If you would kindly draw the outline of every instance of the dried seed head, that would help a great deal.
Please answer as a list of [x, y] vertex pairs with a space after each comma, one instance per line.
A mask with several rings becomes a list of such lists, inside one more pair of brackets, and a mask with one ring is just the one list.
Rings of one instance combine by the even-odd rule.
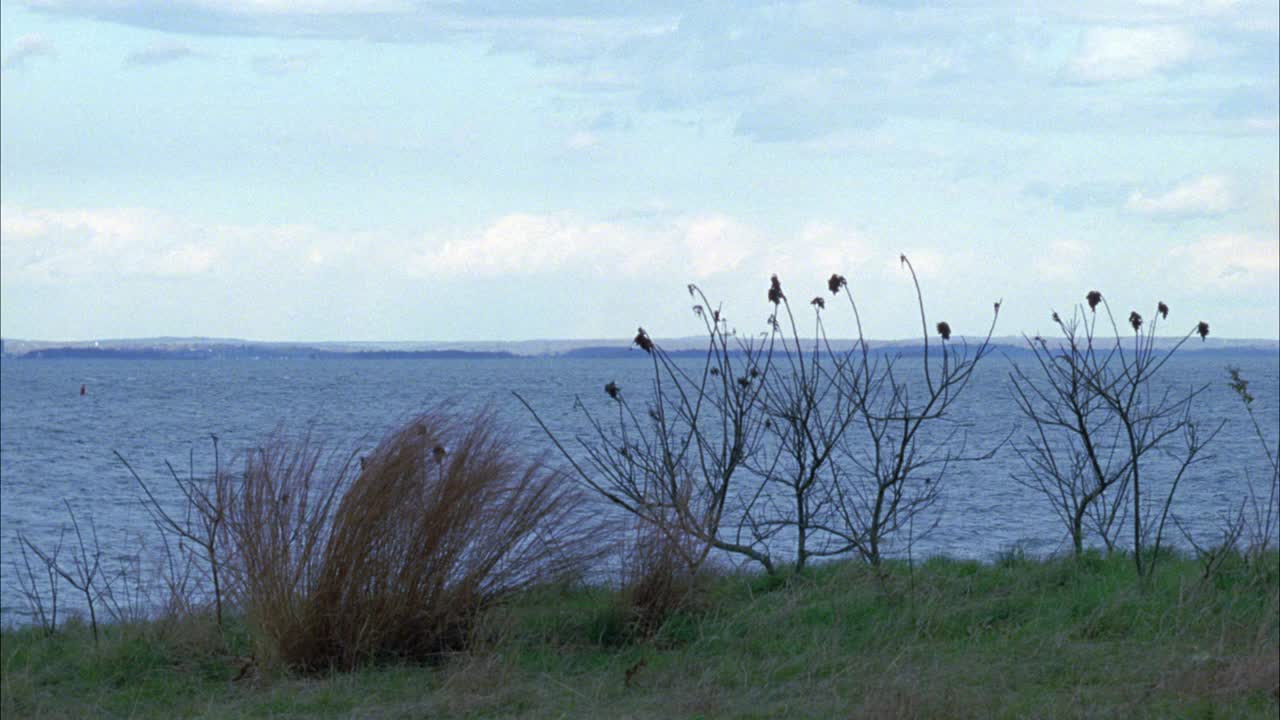
[[737, 379], [737, 383], [744, 388], [748, 387], [750, 384], [750, 379], [744, 376]]
[[1165, 302], [1159, 301], [1157, 307], [1157, 313], [1160, 314], [1162, 319], [1167, 319], [1169, 308]]
[[825, 309], [825, 300], [821, 297], [814, 297], [810, 304], [820, 309]]
[[619, 399], [620, 388], [614, 381], [610, 381], [604, 388], [609, 397], [615, 400]]
[[993, 303], [993, 312], [998, 315], [1003, 301], [997, 301]]
[[694, 305], [693, 308], [694, 315], [698, 317], [702, 317], [704, 310], [702, 305]]
[[771, 285], [768, 294], [768, 300], [776, 305], [779, 304], [784, 297], [778, 276], [775, 274], [771, 276]]
[[838, 293], [841, 288], [847, 286], [847, 281], [844, 276], [837, 274], [832, 274], [828, 282], [828, 288], [833, 295]]
[[716, 367], [712, 367], [709, 372], [713, 376], [717, 376], [720, 374], [720, 370]]
[[759, 377], [760, 373], [756, 367], [752, 367], [750, 370], [750, 377], [753, 378]]
[[1129, 318], [1129, 323], [1135, 332], [1139, 331], [1144, 319], [1135, 311], [1131, 311]]
[[442, 445], [436, 444], [432, 450], [432, 456], [437, 465], [444, 463], [443, 462], [447, 453], [445, 449]]
[[1052, 313], [1052, 320], [1057, 324], [1061, 324], [1061, 319], [1058, 313], [1056, 311]]
[[1096, 310], [1096, 306], [1102, 301], [1102, 295], [1098, 290], [1094, 290], [1087, 293], [1086, 298], [1087, 301], [1091, 310]]
[[1199, 321], [1196, 331], [1202, 339], [1202, 342], [1206, 338], [1209, 333], [1209, 324], [1203, 321]]
[[951, 328], [948, 323], [944, 321], [945, 322], [939, 322], [936, 327], [938, 333], [944, 341], [949, 339], [951, 335]]
[[640, 348], [648, 353], [651, 353], [654, 346], [654, 344], [642, 327], [640, 327], [633, 341], [635, 345], [639, 346]]

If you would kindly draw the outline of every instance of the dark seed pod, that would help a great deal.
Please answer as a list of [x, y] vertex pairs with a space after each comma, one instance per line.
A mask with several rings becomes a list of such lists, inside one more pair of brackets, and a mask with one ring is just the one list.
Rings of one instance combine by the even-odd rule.
[[775, 274], [771, 276], [771, 285], [768, 294], [768, 301], [776, 305], [779, 304], [784, 297], [778, 276]]
[[442, 464], [447, 453], [444, 447], [438, 444], [432, 448], [432, 457], [437, 464]]
[[1202, 339], [1202, 342], [1206, 338], [1209, 333], [1209, 324], [1203, 321], [1199, 321], [1196, 331]]
[[654, 344], [642, 327], [640, 327], [633, 341], [635, 345], [639, 346], [643, 350], [649, 353], [653, 350]]
[[1167, 319], [1169, 308], [1165, 302], [1159, 301], [1157, 307], [1157, 313], [1160, 314], [1162, 319]]
[[951, 335], [951, 328], [948, 323], [944, 321], [945, 322], [939, 322], [936, 327], [938, 333], [944, 341], [949, 339]]
[[741, 387], [745, 388], [750, 385], [750, 379], [745, 376], [738, 378], [737, 382]]
[[1096, 310], [1097, 305], [1102, 301], [1102, 295], [1098, 290], [1093, 290], [1086, 294], [1086, 299], [1091, 310]]
[[609, 397], [615, 400], [619, 399], [620, 388], [614, 381], [610, 381], [604, 388]]
[[828, 282], [828, 288], [833, 295], [838, 293], [841, 288], [847, 286], [847, 281], [844, 276], [837, 274], [832, 274]]
[[1129, 318], [1129, 323], [1135, 332], [1139, 331], [1144, 319], [1135, 311], [1131, 311]]
[[825, 309], [825, 300], [821, 297], [816, 297], [811, 301], [811, 305], [812, 305], [820, 309]]

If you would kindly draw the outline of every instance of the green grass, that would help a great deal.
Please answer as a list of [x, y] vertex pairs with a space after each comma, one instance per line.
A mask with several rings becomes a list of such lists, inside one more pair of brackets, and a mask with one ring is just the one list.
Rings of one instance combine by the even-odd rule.
[[1108, 717], [1275, 718], [1280, 680], [1280, 556], [1269, 557], [1265, 569], [1235, 567], [1205, 581], [1195, 560], [1168, 558], [1146, 588], [1136, 584], [1131, 562], [1124, 557], [1034, 560], [1012, 555], [992, 564], [934, 559], [914, 568], [892, 563], [882, 579], [860, 564], [832, 563], [784, 579], [732, 575], [713, 581], [692, 610], [672, 617], [643, 643], [628, 637], [626, 612], [616, 595], [605, 590], [553, 588], [527, 594], [487, 615], [475, 650], [433, 666], [387, 666], [321, 677], [302, 677], [271, 669], [234, 682], [250, 643], [241, 628], [221, 638], [198, 622], [111, 627], [96, 651], [86, 628], [73, 624], [49, 639], [32, 630], [6, 630], [0, 637], [0, 711], [6, 719], [25, 717], [546, 717], [764, 718], [769, 717]]

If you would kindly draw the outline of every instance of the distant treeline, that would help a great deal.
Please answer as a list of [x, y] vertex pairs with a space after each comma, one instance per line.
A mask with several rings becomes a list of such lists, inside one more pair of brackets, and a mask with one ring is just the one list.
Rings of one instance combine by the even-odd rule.
[[[203, 347], [144, 347], [140, 348], [62, 347], [33, 350], [23, 353], [5, 353], [4, 357], [12, 359], [79, 359], [162, 360], [261, 359], [418, 360], [461, 359], [467, 360], [553, 358], [576, 359], [648, 359], [637, 347], [611, 346], [589, 346], [548, 355], [531, 355], [508, 352], [451, 349], [429, 350], [330, 350], [304, 346], [286, 347], [250, 345], [238, 346], [218, 346]], [[1190, 358], [1203, 353], [1241, 355], [1276, 356], [1275, 348], [1243, 346], [1207, 348], [1189, 353]], [[886, 356], [917, 357], [923, 355], [923, 345], [871, 345], [869, 351], [874, 355]], [[706, 355], [706, 348], [669, 350], [667, 354], [674, 358], [700, 358]], [[996, 352], [1015, 357], [1031, 353], [1025, 346], [995, 345]], [[833, 344], [838, 352], [846, 347]], [[730, 351], [733, 356], [741, 353]]]
[[367, 360], [406, 359], [506, 359], [520, 357], [508, 352], [476, 352], [457, 350], [390, 351], [326, 351], [309, 348], [270, 348], [247, 346], [185, 349], [131, 348], [52, 348], [32, 351], [21, 355], [11, 356], [20, 359], [71, 359], [168, 360], [251, 359], [344, 359]]

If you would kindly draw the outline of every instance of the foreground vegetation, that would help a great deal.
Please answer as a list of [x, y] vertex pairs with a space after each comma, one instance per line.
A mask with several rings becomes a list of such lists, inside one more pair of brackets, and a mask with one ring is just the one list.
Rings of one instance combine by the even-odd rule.
[[[896, 358], [872, 354], [860, 333], [853, 347], [835, 350], [822, 325], [826, 299], [814, 297], [814, 339], [807, 345], [778, 277], [771, 278], [769, 332], [744, 340], [695, 285], [689, 287], [709, 340], [702, 371], [689, 372], [639, 329], [634, 341], [653, 361], [653, 393], [635, 395], [610, 380], [595, 404], [576, 398], [584, 423], [572, 438], [555, 434], [530, 402], [517, 395], [559, 453], [560, 467], [524, 455], [492, 413], [466, 416], [442, 404], [392, 430], [368, 453], [330, 451], [309, 437], [278, 432], [228, 466], [213, 439], [213, 471], [147, 479], [121, 457], [157, 530], [133, 552], [104, 551], [94, 520], [67, 509], [70, 523], [52, 547], [18, 535], [22, 563], [14, 571], [35, 627], [3, 634], [1, 711], [8, 717], [156, 716], [379, 717], [1274, 717], [1280, 704], [1280, 562], [1275, 547], [1280, 510], [1280, 455], [1254, 416], [1246, 378], [1230, 374], [1272, 468], [1220, 520], [1216, 537], [1193, 537], [1174, 510], [1177, 487], [1221, 428], [1192, 419], [1192, 403], [1206, 385], [1174, 400], [1151, 383], [1170, 353], [1155, 353], [1155, 324], [1131, 311], [1132, 345], [1122, 341], [1107, 301], [1095, 290], [1070, 322], [1053, 315], [1069, 341], [1064, 347], [1029, 338], [1046, 379], [1017, 374], [1020, 407], [1037, 429], [1016, 447], [1028, 473], [1013, 478], [1050, 501], [1072, 540], [1071, 558], [1030, 559], [1014, 554], [992, 564], [935, 559], [918, 566], [890, 558], [884, 548], [907, 548], [925, 532], [948, 466], [988, 459], [996, 450], [967, 451], [964, 432], [941, 425], [988, 347], [994, 324], [973, 348], [941, 321], [932, 361], [922, 293], [910, 262], [901, 258], [914, 283], [924, 342], [918, 377], [909, 381]], [[826, 286], [862, 323], [846, 279], [835, 273]], [[1162, 543], [1176, 526], [1196, 555], [1178, 557]], [[1149, 457], [1173, 458], [1155, 498]], [[1105, 315], [1116, 344], [1098, 350], [1093, 327]], [[89, 611], [87, 622], [65, 623], [68, 594]], [[1177, 344], [1209, 332], [1202, 321]]]
[[49, 638], [34, 629], [4, 631], [0, 673], [3, 717], [1247, 717], [1274, 718], [1280, 705], [1280, 556], [1271, 552], [1259, 567], [1233, 557], [1206, 577], [1201, 563], [1191, 558], [1170, 559], [1145, 583], [1135, 583], [1130, 560], [1120, 555], [1038, 560], [1011, 555], [991, 564], [934, 559], [910, 569], [906, 563], [885, 562], [882, 576], [862, 563], [831, 563], [784, 576], [722, 575], [700, 583], [684, 606], [641, 634], [626, 592], [571, 585], [526, 590], [485, 611], [470, 648], [429, 663], [377, 663], [352, 672], [303, 675], [251, 662], [248, 634], [232, 619], [220, 634], [211, 618], [107, 627], [96, 651], [87, 628], [71, 624]]

